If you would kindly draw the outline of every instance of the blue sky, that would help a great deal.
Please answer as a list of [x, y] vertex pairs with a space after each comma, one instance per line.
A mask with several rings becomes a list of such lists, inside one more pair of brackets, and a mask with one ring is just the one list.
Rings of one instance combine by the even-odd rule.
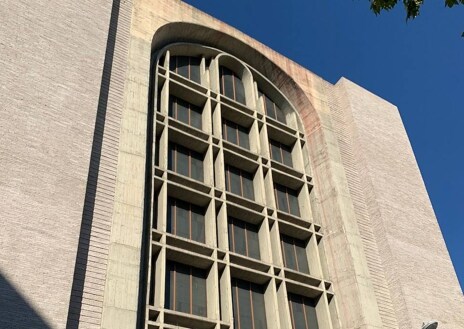
[[420, 16], [413, 21], [406, 22], [402, 6], [376, 16], [369, 10], [369, 1], [337, 0], [285, 0], [239, 0], [229, 1], [207, 0], [187, 0], [186, 2], [235, 27], [333, 83], [344, 76], [398, 106], [407, 131], [462, 287], [464, 287], [464, 94], [464, 38], [459, 37], [464, 30], [464, 6], [448, 9], [444, 7], [443, 1], [426, 1]]

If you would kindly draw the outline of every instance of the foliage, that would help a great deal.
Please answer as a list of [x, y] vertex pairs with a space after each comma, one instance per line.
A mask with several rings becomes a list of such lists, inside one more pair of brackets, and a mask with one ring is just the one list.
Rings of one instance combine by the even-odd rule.
[[[406, 19], [412, 19], [416, 17], [420, 14], [420, 9], [424, 2], [424, 0], [402, 0], [406, 11]], [[398, 2], [398, 0], [370, 0], [371, 4], [371, 9], [376, 15], [380, 14], [382, 10], [388, 11], [394, 8]], [[450, 8], [456, 5], [464, 4], [464, 0], [445, 0], [445, 6]]]

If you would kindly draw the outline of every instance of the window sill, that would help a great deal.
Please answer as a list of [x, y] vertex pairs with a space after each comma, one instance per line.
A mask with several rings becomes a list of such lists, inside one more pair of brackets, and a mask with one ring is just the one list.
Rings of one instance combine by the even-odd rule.
[[173, 71], [169, 70], [169, 75], [172, 80], [176, 82], [180, 83], [193, 89], [203, 94], [206, 94], [208, 90], [207, 88], [203, 86], [199, 83], [189, 79]]
[[318, 287], [321, 285], [322, 279], [317, 278], [306, 273], [300, 272], [287, 268], [284, 269], [285, 277], [288, 279], [293, 281], [300, 282], [304, 284], [316, 287]]
[[298, 179], [304, 179], [304, 175], [302, 172], [298, 171], [292, 167], [286, 165], [280, 162], [271, 159], [271, 168], [275, 169], [283, 173], [293, 176]]
[[229, 255], [229, 259], [231, 263], [232, 263], [262, 272], [266, 273], [270, 270], [270, 265], [265, 263], [260, 260], [246, 256], [230, 251]]
[[228, 202], [232, 202], [237, 204], [246, 208], [249, 208], [255, 211], [260, 212], [265, 208], [261, 205], [256, 203], [256, 201], [249, 199], [247, 199], [238, 195], [234, 194], [230, 192], [226, 192], [226, 199]]
[[200, 254], [204, 255], [208, 257], [212, 257], [214, 249], [210, 247], [203, 243], [185, 238], [169, 233], [166, 233], [166, 243], [169, 245], [194, 252]]
[[164, 319], [166, 323], [174, 325], [188, 328], [203, 329], [213, 329], [216, 325], [216, 321], [211, 320], [207, 318], [201, 316], [175, 311], [169, 309], [165, 309], [164, 314]]
[[223, 140], [223, 144], [224, 148], [228, 150], [236, 153], [240, 155], [245, 157], [250, 158], [254, 161], [258, 161], [258, 155], [249, 149], [239, 146], [224, 139]]
[[202, 130], [198, 128], [196, 128], [185, 123], [172, 117], [169, 117], [168, 122], [169, 125], [182, 131], [201, 139], [205, 141], [208, 141], [209, 137], [209, 135]]
[[182, 175], [170, 170], [168, 170], [168, 180], [182, 185], [187, 187], [193, 189], [197, 190], [206, 194], [210, 194], [211, 187], [208, 186], [201, 182], [188, 177]]
[[311, 226], [311, 222], [304, 220], [297, 216], [278, 210], [277, 211], [277, 216], [278, 218], [286, 221], [292, 224], [294, 224], [301, 227], [308, 228]]

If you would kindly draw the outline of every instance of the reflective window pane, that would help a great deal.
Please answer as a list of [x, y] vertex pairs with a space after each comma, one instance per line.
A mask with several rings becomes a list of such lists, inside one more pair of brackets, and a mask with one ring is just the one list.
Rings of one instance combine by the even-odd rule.
[[220, 80], [221, 92], [222, 94], [232, 99], [234, 99], [234, 95], [233, 76], [233, 72], [228, 69], [225, 67], [221, 66], [220, 69], [220, 76], [221, 82]]
[[307, 256], [306, 249], [306, 242], [295, 238], [284, 235], [281, 235], [282, 245], [284, 256], [284, 262], [286, 267], [303, 273], [310, 274], [309, 269]]
[[191, 178], [201, 181], [203, 181], [203, 177], [204, 173], [203, 168], [203, 158], [200, 154], [195, 152], [191, 152]]
[[265, 104], [264, 102], [266, 115], [274, 119], [277, 119], [275, 110], [274, 105], [274, 103], [265, 95], [264, 94], [264, 98]]
[[176, 311], [203, 316], [207, 315], [206, 277], [206, 271], [175, 262], [168, 261], [166, 268], [166, 284], [165, 307]]
[[207, 316], [206, 293], [206, 279], [205, 272], [196, 268], [192, 268], [192, 285], [191, 289], [192, 293], [192, 313], [196, 315]]
[[176, 73], [183, 76], [184, 77], [189, 78], [189, 58], [186, 56], [176, 56]]
[[287, 188], [288, 197], [288, 201], [290, 208], [290, 212], [291, 214], [296, 216], [300, 216], [299, 206], [298, 199], [298, 195], [297, 191], [290, 189]]
[[190, 238], [190, 204], [179, 200], [175, 201], [176, 208], [174, 230], [172, 233], [185, 238]]
[[203, 164], [203, 160], [204, 156], [201, 154], [176, 144], [169, 144], [169, 150], [168, 169], [172, 170], [182, 175], [201, 181], [203, 181], [204, 175]]
[[265, 308], [264, 294], [261, 288], [256, 286], [257, 285], [252, 285], [252, 299], [253, 311], [254, 325], [254, 329], [266, 329], [267, 327]]
[[259, 239], [258, 234], [258, 227], [254, 225], [247, 223], [246, 227], [248, 251], [248, 256], [256, 259], [260, 259]]
[[190, 117], [190, 125], [198, 129], [201, 129], [202, 127], [202, 112], [200, 108], [198, 107], [191, 106]]
[[239, 145], [240, 146], [247, 149], [250, 149], [249, 140], [249, 133], [247, 129], [243, 127], [239, 126], [238, 127]]
[[254, 199], [253, 177], [251, 174], [244, 172], [242, 172], [243, 196], [242, 194], [242, 196], [249, 199]]
[[240, 323], [240, 328], [247, 329], [253, 329], [253, 325], [251, 311], [251, 303], [249, 283], [242, 281], [238, 281], [237, 284], [238, 292], [238, 296]]
[[201, 82], [200, 75], [200, 67], [201, 59], [197, 57], [190, 57], [190, 80], [200, 83]]
[[176, 167], [175, 171], [181, 175], [190, 176], [189, 165], [190, 165], [189, 156], [189, 150], [181, 146], [177, 145], [176, 146]]
[[276, 106], [275, 105], [276, 119], [279, 121], [285, 124], [286, 122], [285, 114], [284, 114], [283, 110]]
[[278, 162], [283, 162], [282, 159], [281, 150], [278, 143], [273, 141], [271, 141], [271, 155], [272, 159]]
[[224, 120], [224, 126], [223, 124], [224, 130], [224, 138], [228, 141], [234, 144], [238, 144], [237, 135], [236, 125], [231, 122], [227, 120]]
[[184, 56], [171, 56], [170, 61], [170, 70], [175, 72], [180, 75], [195, 82], [200, 83], [201, 79], [200, 78], [200, 68], [201, 58], [196, 57]]
[[289, 212], [289, 208], [287, 200], [287, 197], [286, 188], [280, 185], [276, 184], [275, 186], [277, 206], [279, 210], [285, 212]]
[[243, 84], [242, 80], [235, 75], [234, 76], [234, 82], [235, 96], [235, 100], [240, 103], [245, 104], [245, 93]]
[[233, 242], [234, 252], [244, 255], [247, 255], [245, 231], [245, 223], [241, 221], [235, 220], [234, 222], [232, 235], [233, 233]]
[[302, 304], [291, 299], [290, 303], [292, 319], [292, 321], [294, 329], [309, 329], [306, 325], [306, 321]]
[[175, 269], [175, 284], [176, 288], [175, 299], [175, 310], [181, 312], [190, 313], [190, 272], [188, 267], [180, 264], [176, 264]]
[[246, 329], [267, 329], [264, 295], [264, 289], [260, 286], [243, 280], [233, 279], [232, 282], [233, 315], [235, 328]]
[[241, 181], [240, 170], [234, 167], [229, 166], [228, 165], [226, 169], [227, 189], [228, 191], [238, 195], [242, 195], [241, 190]]
[[284, 262], [286, 267], [294, 270], [298, 270], [297, 265], [296, 255], [295, 255], [293, 243], [293, 239], [284, 235], [282, 237], [282, 242], [284, 257]]
[[204, 211], [202, 208], [192, 205], [191, 216], [191, 239], [200, 242], [205, 242], [205, 220]]
[[294, 166], [293, 165], [292, 161], [291, 148], [284, 145], [282, 145], [282, 155], [283, 157], [282, 162], [286, 165], [290, 167]]
[[189, 107], [189, 103], [185, 101], [178, 98], [175, 99], [176, 103], [175, 106], [176, 110], [176, 114], [175, 118], [180, 121], [184, 123], [189, 124], [189, 111], [190, 113]]
[[305, 311], [308, 327], [310, 329], [319, 329], [318, 324], [317, 315], [314, 301], [310, 300], [307, 297], [304, 305]]
[[289, 300], [289, 304], [292, 322], [292, 328], [297, 329], [319, 329], [318, 325], [316, 309], [315, 310], [316, 303], [314, 299], [293, 294], [288, 295]]

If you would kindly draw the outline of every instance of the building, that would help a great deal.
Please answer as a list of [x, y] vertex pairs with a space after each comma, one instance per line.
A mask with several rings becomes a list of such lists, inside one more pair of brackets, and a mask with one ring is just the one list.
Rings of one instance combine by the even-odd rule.
[[53, 1], [8, 1], [2, 4], [0, 34], [1, 87], [0, 203], [0, 328], [216, 328], [323, 328], [420, 328], [423, 321], [438, 319], [440, 329], [464, 328], [464, 299], [397, 108], [344, 78], [332, 84], [231, 27], [177, 0]]

